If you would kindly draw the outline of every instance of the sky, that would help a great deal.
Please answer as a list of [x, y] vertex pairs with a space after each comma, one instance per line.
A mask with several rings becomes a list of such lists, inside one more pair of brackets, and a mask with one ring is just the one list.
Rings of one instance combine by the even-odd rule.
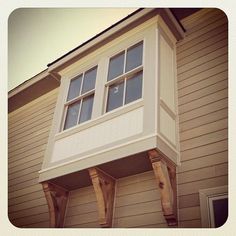
[[138, 9], [134, 8], [50, 8], [19, 8], [12, 12], [8, 21], [8, 90], [10, 90], [39, 73], [47, 68], [47, 64], [53, 61], [92, 37], [116, 22]]

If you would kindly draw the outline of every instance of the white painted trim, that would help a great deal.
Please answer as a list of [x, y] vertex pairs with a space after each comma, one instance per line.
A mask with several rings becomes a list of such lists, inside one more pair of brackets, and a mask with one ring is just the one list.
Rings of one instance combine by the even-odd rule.
[[221, 186], [213, 188], [204, 189], [200, 189], [199, 191], [200, 205], [201, 215], [201, 219], [202, 227], [205, 228], [209, 228], [213, 226], [211, 226], [210, 213], [209, 198], [217, 196], [227, 195], [228, 193], [228, 187], [226, 184], [225, 186]]

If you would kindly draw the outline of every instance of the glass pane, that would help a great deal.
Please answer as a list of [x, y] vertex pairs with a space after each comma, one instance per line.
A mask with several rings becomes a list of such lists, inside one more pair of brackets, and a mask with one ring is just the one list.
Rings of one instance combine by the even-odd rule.
[[214, 217], [215, 225], [216, 228], [222, 226], [227, 221], [228, 215], [228, 198], [224, 198], [224, 199], [213, 200]]
[[140, 74], [137, 74], [133, 77], [129, 79], [127, 79], [126, 84], [126, 91], [125, 104], [129, 103], [138, 99], [142, 97], [142, 73], [138, 73]]
[[142, 65], [143, 48], [143, 44], [142, 42], [135, 45], [129, 49], [127, 50], [126, 67], [125, 71], [127, 72], [141, 65]]
[[123, 74], [124, 60], [124, 50], [123, 52], [117, 55], [110, 59], [109, 66], [108, 75], [108, 79], [107, 79], [108, 81], [122, 74]]
[[77, 124], [78, 115], [80, 106], [80, 101], [75, 103], [74, 103], [68, 106], [66, 118], [64, 126], [64, 130], [74, 126]]
[[97, 71], [97, 66], [91, 69], [86, 72], [85, 71], [84, 78], [82, 92], [81, 94], [85, 94], [84, 93], [91, 90], [95, 88], [96, 77]]
[[91, 119], [93, 104], [94, 95], [87, 97], [83, 99], [81, 110], [79, 122], [80, 123], [84, 122]]
[[79, 96], [81, 84], [82, 79], [82, 75], [79, 75], [79, 76], [71, 80], [70, 82], [69, 93], [68, 91], [67, 101], [71, 100], [76, 97]]
[[116, 84], [115, 84], [109, 87], [108, 96], [107, 107], [107, 111], [110, 111], [114, 109], [123, 105], [123, 101], [124, 85], [124, 81], [121, 82]]

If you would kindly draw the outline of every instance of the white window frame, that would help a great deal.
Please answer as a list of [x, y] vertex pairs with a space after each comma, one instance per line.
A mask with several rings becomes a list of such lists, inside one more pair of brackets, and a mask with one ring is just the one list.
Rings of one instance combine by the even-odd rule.
[[[62, 120], [60, 128], [60, 132], [68, 130], [73, 128], [81, 124], [88, 122], [92, 119], [93, 113], [93, 107], [92, 110], [91, 119], [88, 120], [84, 122], [80, 123], [79, 122], [82, 107], [83, 99], [84, 99], [92, 95], [94, 95], [94, 99], [95, 97], [96, 86], [97, 78], [97, 73], [96, 76], [94, 89], [88, 91], [83, 94], [81, 94], [83, 86], [85, 73], [95, 68], [98, 72], [98, 64], [96, 65], [92, 65], [81, 71], [83, 72], [81, 72], [69, 79], [68, 84], [66, 91], [66, 93], [64, 99], [63, 113]], [[80, 105], [78, 115], [77, 121], [76, 125], [73, 126], [67, 129], [64, 129], [67, 113], [69, 105], [70, 105], [77, 102], [80, 101]], [[67, 99], [69, 92], [70, 85], [71, 81], [77, 77], [81, 76], [82, 74], [82, 78], [79, 95], [71, 100], [67, 101]]]
[[222, 199], [228, 197], [228, 187], [226, 184], [225, 186], [215, 187], [216, 188], [203, 189], [199, 190], [200, 206], [201, 213], [201, 217], [202, 227], [205, 228], [214, 228], [215, 226], [214, 218], [213, 205], [213, 200], [220, 199]]
[[[128, 105], [132, 104], [139, 101], [143, 99], [144, 79], [144, 66], [145, 46], [145, 42], [144, 38], [134, 42], [123, 49], [109, 56], [105, 84], [105, 92], [104, 101], [103, 114], [106, 114]], [[126, 88], [126, 84], [127, 80], [131, 78], [142, 71], [142, 93], [140, 98], [130, 103], [126, 104], [125, 105]], [[108, 98], [109, 88], [111, 86], [114, 84], [121, 82], [122, 81], [124, 81], [124, 90], [123, 94], [122, 105], [110, 111], [107, 111]], [[142, 43], [143, 48], [142, 49], [142, 64], [135, 68], [127, 72], [125, 72], [126, 63], [127, 55], [127, 51], [139, 43]], [[124, 59], [123, 71], [124, 73], [108, 81], [108, 77], [109, 65], [110, 59], [118, 55], [124, 51], [125, 58]]]

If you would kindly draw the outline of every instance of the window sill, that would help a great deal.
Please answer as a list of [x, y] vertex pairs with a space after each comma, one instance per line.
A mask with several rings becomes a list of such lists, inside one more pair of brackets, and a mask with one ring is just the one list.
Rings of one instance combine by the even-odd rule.
[[97, 118], [90, 120], [78, 125], [71, 128], [67, 130], [62, 131], [59, 133], [55, 135], [55, 141], [59, 140], [66, 137], [81, 131], [87, 129], [96, 125], [107, 121], [121, 115], [138, 108], [144, 106], [144, 101], [141, 97], [141, 99], [135, 101], [131, 103], [113, 110], [100, 116]]

